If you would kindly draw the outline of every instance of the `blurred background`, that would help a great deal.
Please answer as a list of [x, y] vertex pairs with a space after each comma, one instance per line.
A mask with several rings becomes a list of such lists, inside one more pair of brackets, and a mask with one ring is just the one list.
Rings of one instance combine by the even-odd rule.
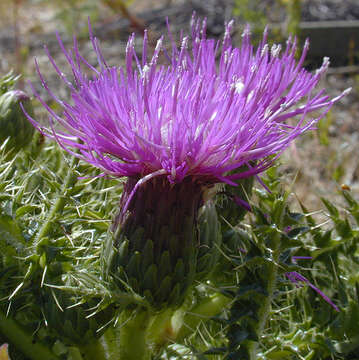
[[[359, 193], [359, 168], [358, 163], [359, 137], [359, 103], [358, 99], [359, 83], [359, 1], [353, 0], [140, 0], [0, 0], [0, 75], [4, 74], [11, 70], [23, 76], [17, 86], [30, 93], [28, 79], [50, 103], [45, 92], [41, 91], [34, 64], [34, 57], [38, 60], [40, 68], [50, 87], [55, 90], [58, 96], [68, 96], [64, 85], [60, 83], [43, 48], [45, 44], [61, 70], [70, 72], [54, 33], [59, 32], [66, 48], [71, 48], [73, 34], [78, 38], [81, 54], [92, 64], [96, 65], [96, 56], [93, 51], [88, 36], [88, 18], [90, 18], [94, 33], [99, 39], [105, 58], [109, 65], [123, 66], [126, 41], [132, 32], [136, 33], [137, 49], [140, 54], [143, 30], [148, 27], [150, 42], [153, 48], [159, 36], [166, 31], [166, 17], [169, 18], [173, 35], [179, 34], [180, 30], [189, 31], [191, 17], [194, 10], [200, 17], [207, 17], [208, 36], [218, 38], [222, 36], [225, 22], [235, 18], [233, 37], [235, 45], [239, 45], [244, 24], [250, 23], [254, 42], [258, 42], [265, 26], [269, 25], [270, 33], [269, 42], [284, 43], [290, 34], [297, 36], [301, 47], [306, 37], [310, 39], [310, 49], [305, 65], [310, 71], [320, 67], [324, 56], [330, 56], [331, 66], [322, 84], [332, 98], [348, 87], [353, 87], [352, 93], [333, 108], [319, 124], [318, 129], [296, 143], [282, 157], [282, 171], [288, 174], [287, 178], [288, 184], [295, 183], [295, 193], [312, 211], [320, 206], [318, 196], [331, 194], [335, 199], [338, 188], [344, 184]], [[38, 119], [47, 116], [36, 101], [35, 115]]]

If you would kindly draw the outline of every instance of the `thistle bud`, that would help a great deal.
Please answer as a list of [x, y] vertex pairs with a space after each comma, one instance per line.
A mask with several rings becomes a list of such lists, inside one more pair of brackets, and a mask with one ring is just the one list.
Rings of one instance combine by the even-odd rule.
[[[124, 188], [121, 203], [121, 209], [114, 221], [112, 228], [112, 233], [108, 240], [104, 253], [104, 272], [114, 280], [120, 288], [125, 289], [124, 282], [137, 293], [143, 296], [156, 308], [164, 306], [176, 306], [181, 304], [189, 288], [193, 284], [197, 271], [204, 272], [212, 263], [208, 257], [214, 237], [209, 232], [210, 227], [215, 228], [218, 234], [218, 224], [210, 222], [216, 218], [214, 206], [206, 206], [199, 216], [200, 209], [204, 202], [203, 195], [206, 188], [204, 184], [190, 178], [185, 179], [180, 183], [171, 184], [166, 177], [159, 177], [147, 182], [136, 191], [125, 212], [123, 210], [130, 194], [133, 190], [136, 180], [130, 177]], [[202, 222], [203, 233], [200, 233], [199, 218]]]
[[21, 102], [24, 109], [28, 114], [32, 114], [33, 111], [30, 99], [23, 91], [17, 90], [10, 90], [0, 96], [0, 146], [8, 138], [6, 145], [7, 150], [13, 149], [18, 151], [28, 145], [34, 133], [34, 129], [27, 119], [22, 110], [20, 104]]

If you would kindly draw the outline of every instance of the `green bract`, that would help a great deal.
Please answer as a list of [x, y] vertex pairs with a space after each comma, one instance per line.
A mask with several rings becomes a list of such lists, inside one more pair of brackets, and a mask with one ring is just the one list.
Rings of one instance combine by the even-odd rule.
[[23, 107], [28, 114], [31, 114], [33, 111], [30, 99], [23, 91], [17, 90], [11, 90], [4, 93], [0, 96], [0, 145], [6, 141], [6, 149], [8, 150], [12, 149], [16, 151], [27, 146], [31, 140], [35, 129], [33, 127], [26, 118], [21, 108], [20, 103], [21, 102]]

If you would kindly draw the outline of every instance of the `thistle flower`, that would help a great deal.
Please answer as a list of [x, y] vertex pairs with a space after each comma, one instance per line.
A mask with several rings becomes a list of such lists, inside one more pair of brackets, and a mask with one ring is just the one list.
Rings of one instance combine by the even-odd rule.
[[[314, 128], [316, 123], [345, 92], [333, 99], [324, 94], [324, 90], [314, 91], [329, 64], [328, 58], [324, 60], [323, 66], [313, 75], [302, 67], [308, 48], [306, 41], [300, 60], [296, 62], [296, 41], [289, 39], [283, 53], [279, 44], [268, 47], [266, 31], [257, 51], [251, 45], [249, 27], [243, 31], [241, 47], [233, 46], [230, 35], [234, 22], [227, 23], [223, 40], [206, 39], [206, 21], [201, 22], [193, 16], [191, 37], [181, 35], [180, 44], [178, 48], [170, 31], [172, 51], [166, 52], [161, 36], [150, 59], [148, 55], [147, 31], [144, 34], [142, 58], [137, 57], [134, 44], [135, 36], [130, 36], [126, 49], [126, 68], [110, 67], [106, 63], [90, 27], [90, 36], [99, 64], [98, 71], [80, 55], [76, 39], [72, 51], [67, 51], [58, 35], [58, 42], [73, 72], [74, 82], [69, 81], [46, 50], [54, 69], [71, 92], [72, 103], [61, 100], [51, 91], [36, 64], [42, 85], [63, 110], [61, 116], [52, 110], [34, 89], [35, 95], [49, 112], [50, 126], [44, 127], [27, 115], [33, 125], [45, 135], [57, 141], [65, 150], [103, 170], [104, 174], [128, 178], [124, 189], [119, 213], [113, 224], [114, 239], [104, 252], [104, 260], [107, 273], [127, 280], [132, 288], [158, 303], [180, 298], [194, 278], [200, 245], [198, 226], [199, 209], [204, 205], [214, 184], [221, 183], [237, 186], [239, 181], [256, 175], [266, 170], [297, 136]], [[93, 71], [94, 76], [90, 79], [83, 67]], [[167, 60], [161, 64], [160, 57], [162, 51]]]
[[[348, 90], [332, 100], [321, 90], [314, 94], [314, 90], [329, 64], [328, 58], [324, 59], [323, 66], [312, 75], [302, 67], [309, 45], [306, 41], [300, 61], [295, 62], [296, 42], [289, 39], [282, 55], [280, 45], [273, 45], [271, 50], [266, 42], [267, 32], [256, 52], [250, 42], [250, 33], [247, 27], [243, 33], [241, 47], [237, 48], [232, 45], [230, 34], [233, 24], [228, 22], [222, 43], [206, 37], [206, 22], [201, 23], [193, 17], [192, 34], [192, 50], [189, 49], [189, 37], [181, 37], [181, 47], [177, 48], [172, 39], [172, 54], [165, 53], [168, 58], [168, 64], [158, 64], [160, 52], [164, 50], [163, 37], [159, 39], [151, 59], [147, 60], [147, 32], [144, 36], [142, 62], [137, 57], [134, 46], [134, 34], [129, 39], [126, 49], [126, 68], [108, 67], [105, 62], [96, 39], [91, 33], [91, 38], [101, 70], [94, 69], [79, 53], [76, 41], [72, 52], [66, 50], [58, 36], [59, 43], [72, 69], [75, 83], [69, 82], [49, 55], [55, 70], [70, 89], [73, 103], [68, 103], [56, 98], [39, 71], [42, 85], [63, 109], [62, 117], [57, 114], [34, 92], [49, 113], [51, 123], [56, 121], [64, 127], [64, 131], [43, 127], [29, 116], [34, 126], [72, 153], [69, 147], [79, 149], [81, 154], [73, 154], [115, 176], [136, 177], [145, 180], [157, 176], [165, 175], [170, 183], [180, 183], [185, 177], [198, 178], [212, 183], [223, 182], [234, 185], [233, 180], [248, 177], [262, 172], [273, 163], [273, 155], [278, 155], [299, 135], [314, 127], [316, 123]], [[96, 74], [90, 80], [80, 66], [86, 66]], [[239, 169], [246, 164], [249, 170], [231, 175], [231, 170]], [[321, 114], [307, 120], [308, 115], [317, 110], [322, 110]], [[298, 115], [299, 119], [290, 125], [285, 121]]]

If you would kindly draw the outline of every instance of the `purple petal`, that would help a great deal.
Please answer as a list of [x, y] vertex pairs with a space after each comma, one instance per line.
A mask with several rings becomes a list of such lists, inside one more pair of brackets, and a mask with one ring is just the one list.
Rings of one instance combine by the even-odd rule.
[[314, 291], [315, 291], [328, 303], [337, 311], [339, 312], [339, 308], [334, 304], [328, 296], [324, 294], [321, 290], [316, 287], [306, 278], [302, 275], [297, 272], [289, 272], [285, 274], [288, 279], [297, 286], [300, 286], [300, 283], [304, 283], [311, 287]]
[[[321, 69], [312, 74], [302, 67], [308, 48], [308, 42], [304, 46], [300, 60], [296, 62], [296, 42], [289, 39], [286, 47], [282, 53], [279, 45], [268, 46], [266, 31], [258, 48], [254, 49], [251, 43], [249, 27], [245, 28], [240, 47], [234, 47], [230, 34], [234, 22], [227, 23], [222, 44], [206, 37], [206, 23], [193, 16], [191, 38], [181, 35], [181, 46], [177, 47], [172, 32], [168, 30], [172, 51], [165, 52], [162, 36], [158, 42], [150, 60], [147, 53], [148, 35], [144, 36], [141, 59], [137, 57], [134, 45], [134, 35], [130, 36], [126, 49], [126, 64], [124, 68], [111, 67], [107, 65], [96, 38], [89, 24], [92, 45], [98, 60], [99, 70], [94, 68], [80, 55], [76, 39], [71, 50], [67, 50], [57, 34], [59, 45], [72, 71], [73, 81], [68, 80], [45, 48], [45, 50], [55, 71], [71, 93], [71, 103], [63, 102], [49, 87], [36, 64], [36, 68], [44, 90], [64, 110], [60, 114], [51, 109], [35, 90], [34, 94], [50, 114], [49, 127], [42, 127], [34, 119], [27, 115], [32, 124], [42, 133], [58, 142], [64, 149], [99, 168], [106, 174], [141, 178], [154, 173], [166, 174], [170, 182], [179, 182], [189, 176], [201, 179], [207, 183], [223, 182], [236, 186], [234, 180], [257, 175], [265, 171], [296, 137], [307, 131], [314, 129], [316, 124], [346, 92], [333, 99], [324, 94], [324, 90], [315, 90], [329, 63], [326, 59]], [[231, 176], [232, 171], [250, 163], [255, 164], [246, 171]], [[168, 58], [168, 63], [164, 65], [157, 61], [162, 50]], [[89, 71], [93, 73], [93, 80], [88, 76]], [[63, 130], [59, 131], [56, 123], [60, 124]]]

